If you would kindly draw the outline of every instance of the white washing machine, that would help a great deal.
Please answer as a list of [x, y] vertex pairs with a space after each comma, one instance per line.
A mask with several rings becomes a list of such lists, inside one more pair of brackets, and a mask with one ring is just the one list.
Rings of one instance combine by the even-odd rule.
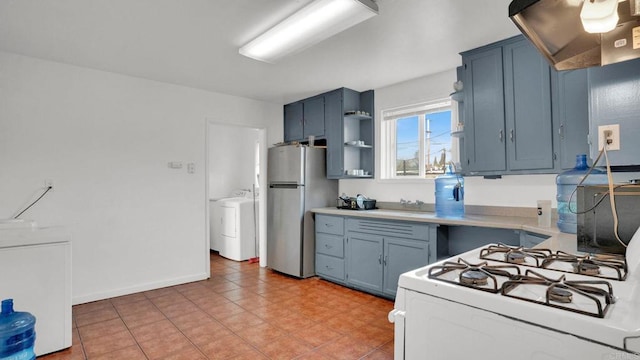
[[[244, 261], [256, 256], [256, 250], [257, 234], [256, 230], [258, 227], [257, 217], [254, 217], [254, 203], [253, 194], [249, 191], [240, 190], [232, 193], [232, 197], [225, 198], [210, 202], [211, 207], [210, 212], [210, 235], [211, 249], [219, 252], [221, 256], [238, 261]], [[257, 214], [258, 199], [255, 199], [255, 213]]]

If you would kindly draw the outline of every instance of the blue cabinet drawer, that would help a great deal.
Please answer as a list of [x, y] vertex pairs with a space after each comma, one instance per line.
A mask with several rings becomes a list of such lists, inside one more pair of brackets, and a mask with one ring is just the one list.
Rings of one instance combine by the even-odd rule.
[[317, 275], [329, 277], [337, 280], [344, 281], [345, 276], [344, 261], [345, 260], [321, 254], [316, 254], [316, 273]]
[[343, 258], [344, 256], [344, 240], [342, 235], [336, 235], [321, 233], [316, 233], [316, 249], [317, 253]]
[[362, 219], [348, 218], [346, 225], [347, 231], [352, 231], [364, 233], [370, 233], [382, 236], [390, 236], [408, 238], [429, 241], [429, 225], [399, 221], [383, 221], [375, 219]]
[[344, 235], [344, 218], [337, 216], [331, 216], [316, 214], [316, 232], [338, 235]]

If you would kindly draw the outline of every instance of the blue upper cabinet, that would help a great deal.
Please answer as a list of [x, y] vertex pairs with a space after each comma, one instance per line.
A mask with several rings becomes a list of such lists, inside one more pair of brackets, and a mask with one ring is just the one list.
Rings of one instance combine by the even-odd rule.
[[325, 109], [325, 117], [327, 144], [326, 159], [326, 172], [327, 178], [334, 179], [341, 179], [344, 175], [344, 165], [343, 156], [344, 152], [343, 139], [343, 115], [344, 117], [343, 102], [344, 93], [343, 89], [338, 89], [325, 95], [326, 102]]
[[550, 67], [529, 41], [521, 40], [503, 45], [503, 55], [505, 102], [506, 137], [508, 164], [509, 170], [547, 170], [552, 171], [554, 167], [552, 140]]
[[308, 139], [310, 136], [321, 137], [325, 135], [325, 101], [324, 96], [317, 96], [303, 101], [304, 106], [303, 127], [303, 139]]
[[602, 67], [588, 69], [588, 78], [590, 91], [589, 98], [590, 142], [591, 157], [595, 159], [599, 151], [598, 144], [598, 126], [620, 124], [620, 151], [611, 151], [607, 154], [612, 165], [622, 166], [631, 165], [640, 165], [640, 144], [638, 140], [640, 136], [640, 59], [637, 59]]
[[301, 100], [299, 102], [288, 104], [284, 106], [284, 141], [303, 140], [303, 104]]
[[[327, 157], [327, 177], [331, 179], [356, 178], [361, 179], [374, 177], [374, 140], [374, 94], [373, 90], [361, 92], [346, 88], [341, 88], [324, 94], [325, 102], [325, 114]], [[363, 175], [348, 175], [347, 171], [353, 169], [363, 169]], [[369, 115], [353, 115], [355, 111], [367, 113]], [[361, 141], [363, 144], [352, 144], [356, 141]]]
[[571, 169], [575, 166], [576, 154], [589, 154], [588, 135], [589, 129], [587, 69], [556, 72], [552, 70], [552, 103], [554, 134], [554, 149], [558, 149], [553, 157], [559, 160], [556, 163], [556, 168], [560, 171]]
[[[373, 178], [375, 171], [374, 151], [375, 147], [374, 125], [374, 90], [360, 92], [346, 88], [341, 88], [292, 103], [284, 105], [284, 142], [296, 141], [305, 142], [312, 136], [325, 142], [327, 147], [326, 156], [326, 173], [328, 178], [332, 179], [355, 178]], [[347, 170], [362, 170], [362, 174], [354, 175], [348, 175]]]
[[462, 53], [463, 64], [465, 141], [461, 162], [466, 175], [489, 175], [543, 173], [553, 173], [562, 171], [564, 157], [575, 160], [575, 151], [583, 151], [587, 148], [586, 128], [588, 123], [585, 113], [587, 106], [585, 72], [579, 72], [563, 74], [555, 72], [527, 39], [521, 35]]
[[506, 171], [504, 104], [502, 57], [502, 50], [500, 46], [463, 54], [464, 81], [465, 135], [466, 161], [462, 161], [467, 173], [483, 172]]
[[293, 103], [284, 105], [284, 141], [304, 141], [308, 140], [309, 136], [314, 136], [320, 138], [325, 136], [325, 115], [324, 96], [320, 95]]

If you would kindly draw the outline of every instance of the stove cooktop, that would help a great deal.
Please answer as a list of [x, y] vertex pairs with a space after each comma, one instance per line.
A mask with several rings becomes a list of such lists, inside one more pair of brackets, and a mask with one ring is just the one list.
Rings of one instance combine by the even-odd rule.
[[[603, 318], [610, 304], [616, 302], [610, 282], [600, 279], [594, 274], [595, 279], [580, 279], [568, 280], [566, 275], [561, 273], [554, 277], [548, 273], [544, 275], [522, 265], [507, 264], [491, 265], [486, 261], [472, 263], [459, 257], [457, 261], [446, 261], [441, 264], [430, 267], [427, 276], [431, 279], [469, 288], [493, 293], [556, 308], [596, 317]], [[528, 249], [511, 248], [519, 254], [524, 254]], [[510, 252], [504, 252], [504, 257], [513, 260], [510, 256]], [[486, 249], [482, 249], [479, 256], [484, 259], [483, 255]], [[506, 250], [507, 246], [499, 245], [500, 250]], [[540, 260], [538, 264], [541, 269], [544, 262]]]
[[[636, 267], [629, 267], [624, 259], [618, 258], [614, 259], [584, 256], [573, 257], [569, 254], [542, 249], [526, 249], [496, 244], [482, 247], [401, 275], [399, 281], [399, 287], [463, 304], [478, 309], [579, 336], [588, 339], [624, 349], [626, 339], [640, 339], [640, 286]], [[593, 270], [593, 262], [605, 262], [605, 267], [599, 267], [600, 272]]]
[[508, 246], [503, 244], [486, 246], [480, 250], [479, 258], [485, 260], [491, 260], [530, 267], [547, 269], [613, 280], [623, 281], [627, 278], [628, 268], [626, 259], [623, 255], [593, 254], [577, 255], [559, 251], [554, 252], [548, 249], [529, 248]]

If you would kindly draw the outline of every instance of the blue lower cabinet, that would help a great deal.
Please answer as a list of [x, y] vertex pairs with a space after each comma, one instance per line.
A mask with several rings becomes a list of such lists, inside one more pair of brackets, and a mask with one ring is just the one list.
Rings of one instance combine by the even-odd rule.
[[317, 275], [328, 280], [342, 284], [345, 282], [344, 238], [344, 217], [318, 214], [315, 217], [315, 245], [316, 249], [315, 264], [315, 271]]
[[328, 256], [323, 254], [317, 253], [316, 256], [316, 274], [324, 278], [327, 278], [331, 280], [336, 282], [343, 283], [345, 279], [345, 272], [344, 259], [337, 258], [332, 256]]
[[383, 238], [378, 235], [359, 233], [349, 233], [347, 237], [347, 283], [352, 286], [360, 289], [376, 293], [382, 293], [383, 255]]
[[316, 218], [316, 273], [323, 278], [356, 289], [393, 299], [396, 294], [399, 276], [405, 272], [422, 267], [436, 260], [436, 232], [438, 225], [401, 221], [394, 221], [365, 218], [356, 218], [324, 215], [318, 214]]
[[429, 242], [416, 240], [393, 238], [384, 238], [384, 252], [383, 263], [384, 267], [383, 294], [395, 297], [397, 290], [399, 276], [405, 272], [422, 267], [428, 264], [429, 251], [428, 246]]
[[350, 232], [347, 237], [347, 283], [353, 287], [377, 294], [381, 294], [391, 297], [395, 297], [399, 277], [402, 273], [425, 266], [429, 263], [429, 241], [398, 238], [362, 233]]

